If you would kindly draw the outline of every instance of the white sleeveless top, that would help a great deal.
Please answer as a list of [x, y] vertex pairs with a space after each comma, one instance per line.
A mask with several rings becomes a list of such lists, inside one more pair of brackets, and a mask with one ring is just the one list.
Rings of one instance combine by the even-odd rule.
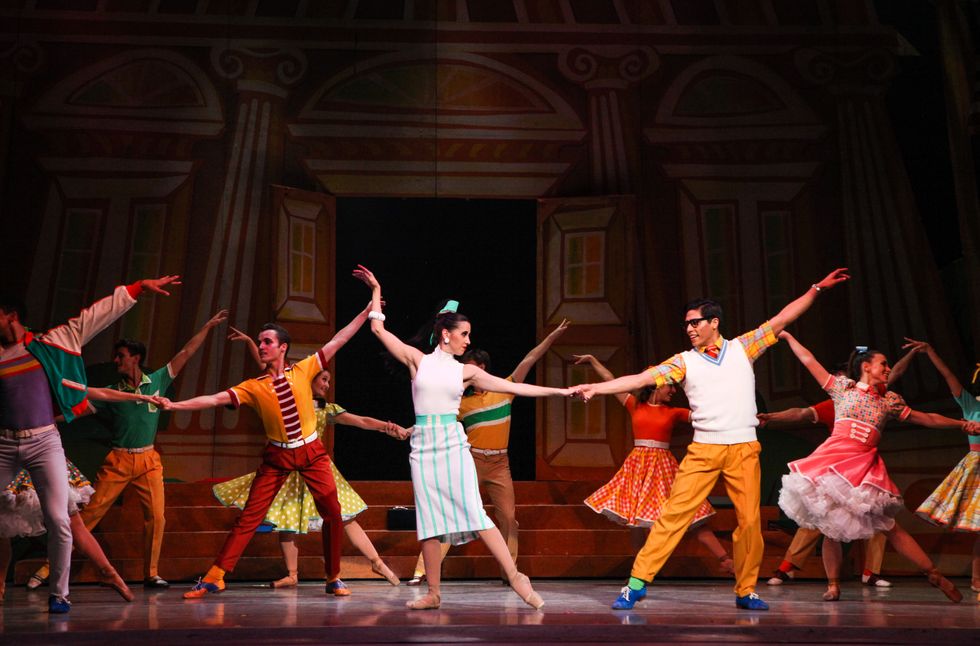
[[725, 340], [717, 361], [694, 349], [682, 353], [687, 371], [683, 385], [692, 412], [691, 423], [694, 428], [693, 441], [706, 444], [720, 444], [727, 445], [756, 441], [757, 413], [755, 394], [755, 376], [752, 363], [738, 340], [731, 341]]
[[423, 357], [418, 367], [412, 385], [414, 407], [416, 415], [431, 415], [458, 414], [459, 406], [463, 391], [463, 364], [457, 361], [453, 356], [437, 347], [433, 352]]

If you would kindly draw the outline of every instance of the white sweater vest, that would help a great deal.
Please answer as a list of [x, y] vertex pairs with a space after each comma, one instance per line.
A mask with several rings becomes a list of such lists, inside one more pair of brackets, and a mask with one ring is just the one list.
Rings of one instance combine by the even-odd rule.
[[733, 444], [756, 441], [757, 411], [755, 395], [755, 377], [752, 362], [748, 359], [741, 342], [725, 340], [717, 361], [694, 349], [683, 353], [686, 369], [686, 376], [683, 385], [692, 413], [691, 423], [695, 430], [692, 441], [708, 444]]

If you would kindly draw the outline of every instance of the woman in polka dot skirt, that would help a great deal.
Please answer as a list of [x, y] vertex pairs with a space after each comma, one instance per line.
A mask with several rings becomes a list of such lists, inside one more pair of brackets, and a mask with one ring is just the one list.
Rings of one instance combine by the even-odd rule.
[[[312, 495], [299, 473], [295, 472], [288, 477], [273, 502], [264, 520], [264, 524], [277, 533], [288, 573], [285, 577], [271, 583], [272, 588], [294, 587], [298, 582], [298, 549], [295, 543], [295, 535], [321, 530], [322, 520], [317, 512]], [[399, 580], [382, 559], [362, 527], [353, 519], [368, 507], [331, 461], [331, 467], [337, 490], [345, 533], [354, 546], [370, 561], [372, 570], [393, 585], [399, 585]], [[327, 403], [325, 399], [329, 388], [330, 372], [323, 370], [313, 379], [312, 388], [317, 404], [316, 412], [317, 432], [321, 439], [328, 424], [343, 424], [382, 432], [401, 440], [407, 439], [412, 431], [393, 423], [350, 413], [337, 404]], [[213, 491], [218, 500], [226, 506], [244, 509], [255, 472], [213, 486]], [[252, 342], [247, 335], [232, 328], [229, 339]], [[257, 360], [257, 350], [252, 355]]]

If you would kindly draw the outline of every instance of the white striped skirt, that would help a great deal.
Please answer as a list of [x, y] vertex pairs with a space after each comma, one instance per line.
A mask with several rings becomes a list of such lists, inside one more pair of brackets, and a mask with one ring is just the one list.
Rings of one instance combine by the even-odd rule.
[[411, 446], [410, 462], [416, 510], [417, 533], [419, 540], [437, 538], [442, 542], [457, 545], [466, 543], [478, 537], [478, 532], [495, 526], [485, 512], [479, 492], [476, 470], [465, 434], [454, 414], [417, 416], [410, 442]]

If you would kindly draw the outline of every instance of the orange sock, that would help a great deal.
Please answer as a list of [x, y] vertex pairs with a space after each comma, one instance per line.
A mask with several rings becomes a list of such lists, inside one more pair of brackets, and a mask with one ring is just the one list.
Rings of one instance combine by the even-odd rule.
[[224, 570], [216, 566], [212, 565], [204, 577], [203, 581], [211, 583], [216, 583], [223, 580], [225, 572]]

